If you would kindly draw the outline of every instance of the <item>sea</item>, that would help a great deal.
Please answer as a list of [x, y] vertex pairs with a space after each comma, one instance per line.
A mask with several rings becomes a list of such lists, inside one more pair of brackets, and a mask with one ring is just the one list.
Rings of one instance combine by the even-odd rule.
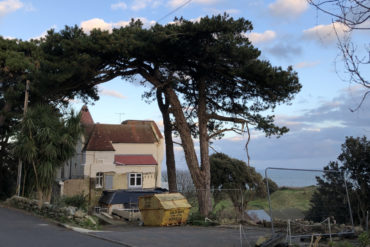
[[[281, 169], [273, 169], [269, 168], [267, 171], [267, 177], [271, 179], [280, 187], [293, 187], [297, 188], [302, 187], [313, 186], [317, 185], [317, 177], [323, 177], [324, 173], [321, 171], [309, 171]], [[264, 179], [266, 175], [265, 169], [256, 169], [257, 172], [261, 174]], [[168, 186], [167, 182], [162, 180], [162, 187], [167, 188]], [[188, 175], [190, 178], [190, 173]]]
[[[321, 177], [322, 178], [324, 174], [324, 172], [320, 171], [305, 171], [299, 170], [277, 169], [269, 169], [271, 168], [267, 169], [267, 177], [271, 179], [280, 187], [303, 187], [317, 185], [317, 177]], [[256, 169], [257, 173], [258, 172], [265, 178], [266, 174], [265, 169]]]

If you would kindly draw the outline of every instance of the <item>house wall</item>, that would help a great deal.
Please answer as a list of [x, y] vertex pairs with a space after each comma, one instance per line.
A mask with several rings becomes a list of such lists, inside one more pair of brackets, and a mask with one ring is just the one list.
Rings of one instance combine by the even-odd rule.
[[84, 173], [86, 177], [96, 178], [96, 174], [99, 172], [108, 173], [106, 174], [112, 173], [114, 174], [113, 181], [113, 189], [128, 189], [128, 179], [127, 177], [129, 173], [142, 173], [143, 177], [143, 188], [152, 188], [156, 187], [157, 170], [157, 166], [153, 165], [140, 165], [118, 166], [114, 164], [114, 156], [115, 152], [111, 151], [100, 152], [86, 151], [86, 163], [84, 166]]
[[65, 181], [64, 180], [62, 195], [67, 196], [73, 196], [78, 195], [82, 193], [87, 194], [89, 193], [89, 180], [87, 179], [70, 179]]
[[[140, 144], [134, 143], [112, 143], [113, 146], [116, 151], [82, 151], [85, 141], [83, 136], [76, 146], [76, 155], [65, 163], [62, 169], [57, 170], [57, 180], [64, 180], [62, 195], [71, 196], [79, 194], [83, 191], [86, 193], [91, 189], [90, 199], [92, 204], [96, 197], [98, 198], [102, 189], [96, 189], [95, 186], [96, 173], [101, 172], [113, 175], [113, 189], [128, 189], [128, 173], [142, 173], [142, 189], [150, 189], [161, 186], [161, 165], [163, 160], [164, 150], [164, 140], [162, 139], [157, 143]], [[151, 154], [157, 162], [158, 166], [152, 165], [118, 166], [113, 163], [115, 154], [136, 154], [140, 155], [147, 154]]]
[[145, 144], [139, 143], [114, 143], [112, 144], [115, 150], [116, 150], [116, 154], [137, 154], [141, 155], [146, 154], [151, 154], [157, 162], [158, 164], [157, 168], [155, 172], [157, 178], [155, 187], [161, 187], [161, 167], [163, 159], [164, 153], [164, 139], [159, 139], [161, 140], [157, 143], [151, 143]]
[[71, 159], [67, 160], [63, 166], [57, 170], [57, 172], [56, 176], [57, 180], [72, 179], [83, 178], [84, 176], [84, 165], [86, 161], [86, 157], [85, 153], [81, 152], [84, 146], [84, 137], [82, 136], [81, 140], [79, 140], [76, 146], [76, 152], [74, 156]]

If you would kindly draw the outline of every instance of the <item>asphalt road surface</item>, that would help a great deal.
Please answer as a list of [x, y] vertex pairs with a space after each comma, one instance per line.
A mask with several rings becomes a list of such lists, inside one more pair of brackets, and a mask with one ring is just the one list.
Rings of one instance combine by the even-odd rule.
[[114, 247], [123, 246], [99, 239], [83, 234], [82, 234], [57, 226], [50, 222], [14, 209], [4, 208], [0, 206], [0, 247], [67, 247], [65, 246], [74, 247]]

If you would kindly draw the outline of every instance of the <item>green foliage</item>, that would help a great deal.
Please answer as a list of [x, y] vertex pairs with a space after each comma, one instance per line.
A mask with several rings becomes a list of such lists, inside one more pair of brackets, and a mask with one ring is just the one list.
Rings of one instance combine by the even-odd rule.
[[[213, 226], [218, 225], [215, 221], [211, 220], [205, 220], [205, 217], [203, 216], [198, 212], [195, 212], [191, 214], [190, 213], [187, 223], [191, 225], [202, 226]], [[215, 218], [214, 214], [212, 217], [212, 212], [209, 217], [211, 218]]]
[[[256, 194], [261, 197], [266, 196], [266, 186], [260, 174], [252, 167], [247, 166], [243, 161], [231, 158], [225, 154], [221, 153], [217, 153], [210, 156], [211, 172], [211, 184], [215, 189], [215, 201], [217, 202], [221, 200], [226, 196], [230, 198], [234, 205], [234, 207], [242, 211], [242, 205], [247, 206], [247, 200], [253, 198]], [[218, 188], [222, 191], [217, 192]]]
[[[278, 186], [272, 179], [268, 178], [268, 185], [269, 190], [270, 194], [271, 194], [278, 190], [279, 188]], [[266, 178], [264, 178], [263, 181], [264, 184], [267, 184], [266, 182]]]
[[[144, 29], [140, 21], [133, 21], [127, 26], [109, 31], [94, 30], [88, 34], [76, 26], [67, 27], [59, 32], [50, 31], [41, 41], [24, 42], [25, 46], [29, 45], [35, 52], [30, 56], [33, 63], [31, 81], [33, 99], [40, 98], [40, 102], [51, 101], [66, 103], [67, 98], [81, 97], [85, 100], [98, 98], [96, 85], [118, 77], [137, 80], [138, 76], [152, 86], [152, 91], [161, 88], [169, 101], [169, 107], [176, 110], [171, 112], [175, 120], [175, 125], [183, 141], [186, 157], [198, 190], [204, 184], [209, 185], [210, 179], [208, 157], [208, 146], [211, 139], [222, 137], [223, 133], [228, 130], [245, 131], [246, 124], [264, 132], [267, 136], [274, 135], [280, 136], [289, 130], [285, 127], [275, 126], [274, 115], [265, 115], [265, 111], [273, 109], [279, 104], [289, 102], [301, 88], [297, 74], [290, 66], [286, 69], [273, 66], [267, 61], [260, 58], [260, 51], [254, 47], [244, 34], [252, 30], [251, 22], [242, 18], [234, 19], [225, 14], [203, 18], [198, 22], [180, 19], [173, 23], [165, 25], [158, 24], [148, 29]], [[202, 164], [198, 163], [191, 135], [200, 135]], [[30, 149], [28, 155], [35, 154], [34, 150]], [[202, 174], [199, 167], [203, 167], [206, 173]], [[204, 197], [203, 204], [210, 201]], [[185, 112], [181, 109], [194, 109]], [[20, 57], [16, 62], [23, 61]], [[53, 156], [53, 152], [46, 152]], [[200, 205], [204, 209], [209, 207]], [[51, 170], [44, 174], [50, 174]]]
[[361, 233], [358, 237], [358, 239], [360, 243], [360, 247], [366, 247], [370, 245], [370, 233], [368, 232], [365, 232]]
[[88, 201], [87, 196], [82, 193], [77, 195], [68, 197], [65, 196], [61, 198], [61, 203], [66, 205], [69, 206], [77, 207], [78, 208], [86, 211], [88, 206]]
[[331, 242], [330, 241], [329, 246], [338, 247], [353, 247], [353, 244], [350, 243], [346, 241], [341, 241], [339, 242]]
[[348, 190], [351, 204], [354, 222], [358, 224], [365, 224], [366, 211], [370, 210], [370, 141], [365, 137], [359, 138], [347, 137], [345, 142], [342, 146], [342, 152], [338, 157], [338, 162], [330, 162], [328, 166], [324, 167], [324, 170], [329, 170], [338, 171], [335, 173], [331, 172], [325, 173], [323, 179], [317, 176], [318, 189], [314, 194], [311, 201], [311, 207], [305, 218], [316, 221], [321, 221], [329, 216], [333, 216], [338, 223], [350, 223], [348, 208], [348, 204], [346, 194], [344, 176], [346, 177]]
[[[36, 188], [38, 193], [44, 193], [47, 198], [51, 191], [52, 185], [55, 179], [56, 169], [62, 165], [67, 160], [75, 154], [75, 147], [82, 131], [79, 123], [80, 117], [73, 112], [68, 116], [64, 118], [50, 105], [37, 105], [29, 108], [21, 126], [17, 138], [14, 151], [17, 157], [21, 158], [24, 164], [24, 173], [26, 178], [28, 193], [30, 193]], [[42, 200], [46, 198], [38, 198]], [[38, 196], [43, 196], [40, 194]]]
[[14, 194], [15, 190], [17, 163], [12, 152], [14, 144], [12, 140], [17, 130], [17, 125], [21, 116], [24, 97], [25, 85], [26, 80], [30, 78], [30, 74], [35, 71], [36, 65], [33, 57], [36, 46], [31, 42], [26, 42], [18, 40], [14, 40], [6, 39], [0, 36], [0, 200], [8, 197]]

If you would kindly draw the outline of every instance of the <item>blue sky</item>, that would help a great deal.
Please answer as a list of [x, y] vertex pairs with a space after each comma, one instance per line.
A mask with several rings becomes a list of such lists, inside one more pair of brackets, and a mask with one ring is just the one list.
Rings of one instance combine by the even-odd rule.
[[[335, 160], [340, 151], [340, 146], [344, 141], [346, 136], [357, 136], [368, 135], [370, 128], [367, 127], [370, 119], [367, 115], [370, 106], [367, 100], [359, 111], [352, 113], [348, 109], [357, 107], [364, 90], [359, 86], [351, 84], [341, 79], [346, 77], [340, 55], [337, 48], [332, 19], [318, 12], [303, 0], [251, 0], [247, 1], [237, 0], [194, 0], [167, 17], [163, 18], [188, 0], [112, 0], [107, 1], [87, 0], [74, 1], [38, 0], [0, 0], [0, 35], [9, 38], [18, 38], [26, 40], [43, 36], [49, 28], [53, 28], [58, 31], [66, 25], [78, 25], [87, 32], [95, 27], [109, 30], [113, 28], [126, 25], [131, 18], [140, 18], [147, 27], [159, 21], [162, 25], [172, 21], [175, 16], [182, 16], [195, 21], [202, 16], [226, 12], [236, 18], [243, 17], [253, 22], [254, 30], [248, 36], [254, 45], [261, 49], [263, 59], [269, 59], [273, 65], [285, 67], [292, 65], [298, 73], [303, 88], [290, 105], [279, 106], [275, 111], [277, 123], [288, 126], [292, 131], [280, 138], [266, 138], [260, 133], [252, 131], [252, 139], [250, 145], [251, 164], [258, 168], [273, 167], [321, 168], [331, 160]], [[154, 119], [161, 127], [161, 115], [155, 102], [149, 104], [143, 101], [141, 96], [145, 89], [138, 84], [117, 79], [99, 86], [101, 99], [89, 107], [95, 121], [103, 123], [117, 123], [125, 119]], [[221, 141], [214, 142], [213, 146], [216, 150], [244, 160], [246, 159], [244, 148], [246, 137], [229, 134]], [[369, 31], [354, 34], [353, 39], [359, 44], [359, 48], [369, 40]], [[181, 169], [186, 168], [181, 148], [176, 146], [177, 165]], [[340, 37], [345, 34], [346, 28], [335, 22], [334, 25]], [[73, 107], [79, 109], [82, 103], [74, 102]]]

